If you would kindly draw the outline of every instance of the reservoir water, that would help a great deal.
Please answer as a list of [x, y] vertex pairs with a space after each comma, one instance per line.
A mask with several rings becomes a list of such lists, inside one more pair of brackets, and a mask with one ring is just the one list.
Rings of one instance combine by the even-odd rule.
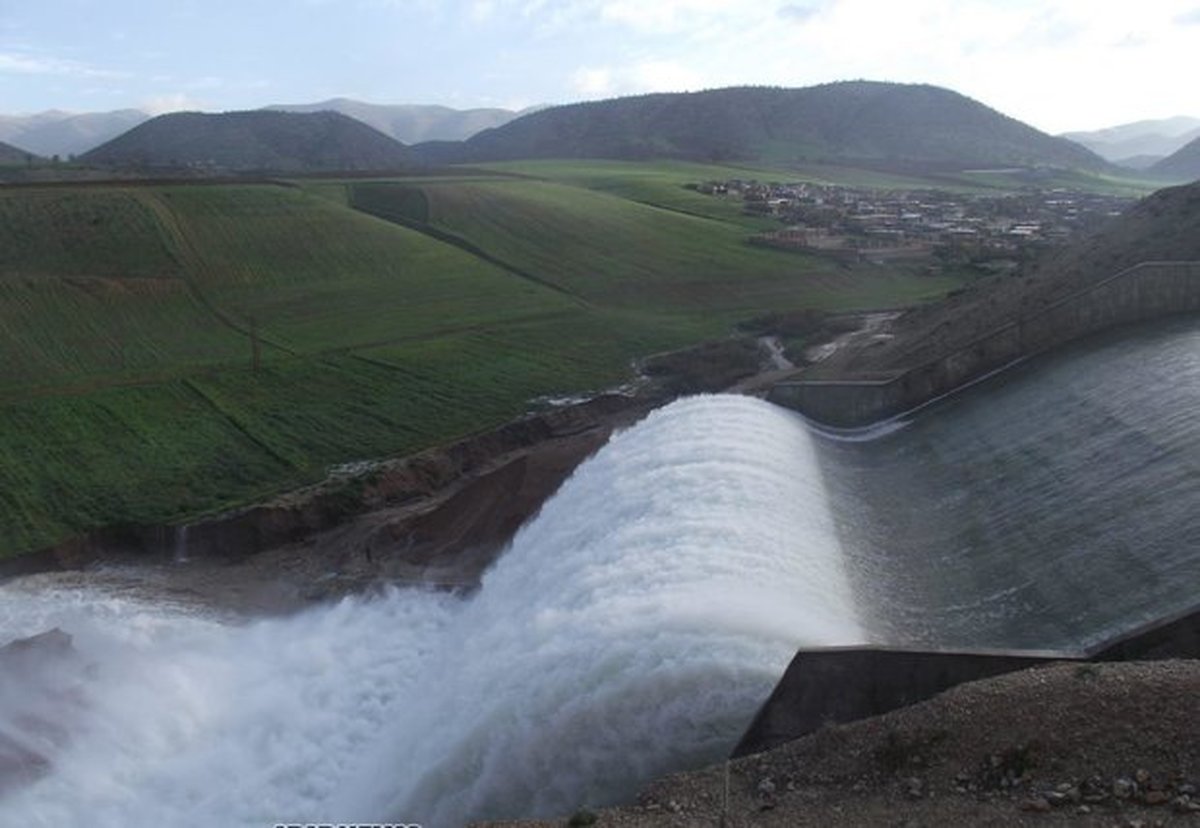
[[73, 635], [79, 656], [32, 676], [0, 676], [0, 745], [25, 745], [51, 763], [37, 781], [0, 792], [0, 825], [271, 825], [281, 822], [411, 821], [428, 826], [457, 825], [472, 817], [560, 814], [625, 798], [655, 775], [718, 760], [728, 752], [799, 646], [872, 642], [973, 646], [1076, 647], [1193, 604], [1200, 592], [1200, 324], [1183, 321], [1089, 343], [1017, 369], [887, 430], [849, 440], [816, 432], [790, 412], [741, 396], [698, 397], [672, 403], [620, 435], [583, 465], [516, 538], [470, 598], [407, 590], [320, 607], [289, 618], [236, 623], [183, 608], [32, 579], [0, 586], [0, 642], [57, 626]]

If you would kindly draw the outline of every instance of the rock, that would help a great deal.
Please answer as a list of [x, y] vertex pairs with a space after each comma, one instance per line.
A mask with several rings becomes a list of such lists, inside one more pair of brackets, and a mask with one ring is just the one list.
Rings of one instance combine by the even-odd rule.
[[1052, 806], [1048, 800], [1044, 797], [1039, 796], [1022, 801], [1020, 805], [1021, 810], [1030, 812], [1043, 813], [1048, 812], [1052, 810]]
[[776, 792], [776, 786], [771, 777], [765, 777], [758, 783], [757, 790], [760, 795], [768, 796]]
[[1169, 799], [1169, 795], [1162, 791], [1148, 791], [1143, 800], [1147, 805], [1154, 806], [1165, 804]]
[[1176, 813], [1183, 814], [1187, 814], [1200, 813], [1200, 802], [1196, 802], [1189, 795], [1180, 795], [1171, 801], [1172, 808]]
[[1112, 793], [1116, 798], [1124, 800], [1129, 799], [1137, 794], [1137, 784], [1132, 780], [1126, 777], [1122, 777], [1115, 780], [1112, 785]]
[[1084, 804], [1080, 805], [1076, 808], [1076, 813], [1080, 815], [1087, 815], [1092, 813], [1092, 808], [1088, 805]]
[[1067, 804], [1070, 801], [1066, 793], [1055, 790], [1046, 793], [1042, 796], [1052, 807], [1060, 807]]
[[918, 777], [911, 777], [905, 780], [905, 794], [911, 799], [919, 799], [925, 794], [925, 783]]
[[1143, 769], [1138, 769], [1135, 773], [1134, 778], [1138, 785], [1144, 787], [1149, 783], [1151, 776], [1147, 770]]

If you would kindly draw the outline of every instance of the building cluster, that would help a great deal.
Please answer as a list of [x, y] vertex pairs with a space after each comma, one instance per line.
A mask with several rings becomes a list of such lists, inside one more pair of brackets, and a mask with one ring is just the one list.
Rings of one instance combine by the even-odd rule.
[[889, 261], [895, 260], [1017, 263], [1038, 249], [1062, 243], [1126, 209], [1135, 199], [1058, 189], [1030, 189], [1009, 193], [985, 194], [932, 189], [882, 191], [802, 182], [785, 184], [732, 180], [695, 185], [701, 193], [741, 201], [747, 213], [777, 217], [783, 228], [758, 234], [750, 240], [761, 245], [823, 253], [847, 259]]

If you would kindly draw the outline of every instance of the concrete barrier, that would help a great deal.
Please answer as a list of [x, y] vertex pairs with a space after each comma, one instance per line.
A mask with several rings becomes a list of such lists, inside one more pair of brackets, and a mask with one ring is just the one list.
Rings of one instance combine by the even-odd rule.
[[1200, 607], [1150, 623], [1081, 651], [931, 651], [870, 647], [833, 648], [799, 651], [733, 751], [734, 758], [764, 751], [816, 731], [820, 726], [864, 719], [922, 701], [959, 684], [1058, 661], [1126, 661], [1174, 658], [1200, 658]]
[[1146, 262], [1130, 268], [1018, 320], [1004, 324], [941, 357], [889, 377], [868, 379], [804, 380], [781, 383], [768, 392], [769, 401], [798, 411], [817, 422], [841, 428], [860, 428], [906, 412], [1030, 356], [1053, 349], [1079, 338], [1122, 325], [1146, 321], [1168, 315], [1200, 311], [1200, 262]]

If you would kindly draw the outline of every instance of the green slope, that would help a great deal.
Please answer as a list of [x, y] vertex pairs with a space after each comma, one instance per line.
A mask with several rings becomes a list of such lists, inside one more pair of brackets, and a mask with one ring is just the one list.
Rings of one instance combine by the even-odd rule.
[[[886, 305], [939, 293], [952, 283], [881, 269], [846, 270], [815, 259], [747, 246], [745, 218], [701, 209], [677, 183], [697, 169], [665, 168], [625, 171], [584, 166], [573, 172], [560, 167], [555, 181], [495, 174], [366, 182], [312, 181], [297, 185], [184, 185], [19, 189], [0, 196], [0, 555], [28, 550], [102, 524], [176, 522], [321, 478], [330, 464], [413, 451], [496, 425], [523, 412], [535, 396], [602, 388], [625, 380], [633, 357], [725, 334], [739, 319], [784, 307]], [[255, 339], [260, 351], [259, 369], [251, 369]]]

